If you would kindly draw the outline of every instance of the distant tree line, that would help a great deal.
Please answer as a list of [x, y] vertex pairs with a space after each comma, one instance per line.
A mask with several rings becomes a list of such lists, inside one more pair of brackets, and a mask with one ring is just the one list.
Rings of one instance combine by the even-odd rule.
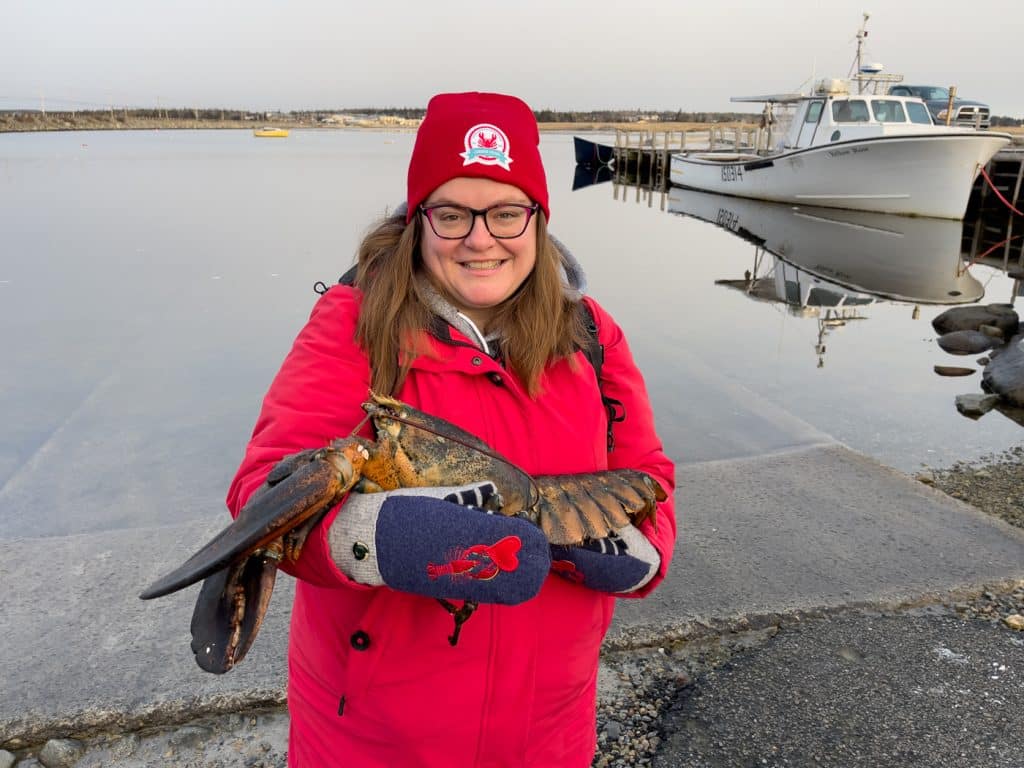
[[250, 111], [222, 109], [176, 108], [158, 108], [154, 109], [129, 109], [125, 111], [132, 117], [156, 119], [160, 118], [190, 120], [216, 120], [220, 121], [243, 120], [251, 119], [258, 114]]
[[55, 118], [88, 117], [98, 117], [111, 116], [144, 119], [202, 120], [213, 121], [235, 121], [261, 119], [266, 113], [241, 110], [186, 108], [132, 108], [112, 107], [107, 109], [73, 110], [59, 110], [51, 109], [44, 112], [38, 109], [22, 110], [0, 110], [0, 114], [23, 116], [47, 116]]
[[327, 114], [338, 113], [357, 114], [371, 116], [388, 116], [399, 117], [407, 119], [422, 119], [425, 113], [425, 108], [411, 108], [407, 107], [399, 108], [392, 107], [382, 108], [361, 107], [359, 108], [341, 108], [330, 110], [317, 110], [309, 114]]
[[1024, 124], [1024, 119], [1008, 117], [1006, 116], [992, 116], [990, 122], [992, 127], [1018, 127]]
[[545, 109], [535, 111], [538, 122], [581, 123], [604, 122], [635, 122], [641, 120], [663, 122], [696, 122], [705, 123], [746, 121], [753, 122], [759, 119], [759, 115], [748, 113], [722, 112], [691, 112], [680, 110], [598, 110], [578, 112], [574, 111], [558, 111]]
[[[699, 122], [703, 123], [744, 121], [753, 122], [759, 119], [759, 115], [748, 113], [720, 112], [690, 112], [679, 110], [645, 110], [641, 109], [621, 110], [563, 111], [544, 109], [534, 111], [539, 123], [592, 123], [597, 122], [614, 123], [635, 122], [642, 120], [664, 122]], [[336, 110], [369, 115], [385, 115], [401, 117], [409, 119], [421, 119], [424, 115], [423, 108], [366, 108]]]

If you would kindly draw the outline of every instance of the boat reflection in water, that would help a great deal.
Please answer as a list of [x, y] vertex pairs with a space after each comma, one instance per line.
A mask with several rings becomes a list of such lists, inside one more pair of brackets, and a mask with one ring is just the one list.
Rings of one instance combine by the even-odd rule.
[[609, 165], [591, 166], [578, 164], [575, 168], [572, 186], [572, 191], [574, 191], [597, 184], [604, 183], [612, 180], [613, 176], [613, 170]]
[[819, 366], [823, 365], [824, 339], [830, 329], [867, 318], [860, 311], [880, 299], [913, 304], [955, 305], [978, 302], [984, 295], [984, 286], [966, 270], [961, 257], [962, 223], [956, 221], [773, 203], [675, 188], [669, 191], [668, 211], [708, 221], [752, 243], [755, 247], [754, 265], [741, 279], [719, 280], [715, 283], [739, 289], [753, 299], [785, 303], [793, 315], [817, 318], [819, 327]]

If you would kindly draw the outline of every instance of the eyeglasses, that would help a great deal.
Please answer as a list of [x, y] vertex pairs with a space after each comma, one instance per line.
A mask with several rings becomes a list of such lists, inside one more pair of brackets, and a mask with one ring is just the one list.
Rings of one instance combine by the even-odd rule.
[[492, 237], [499, 239], [511, 239], [521, 236], [526, 230], [532, 217], [539, 208], [539, 203], [527, 204], [502, 203], [480, 210], [458, 205], [446, 204], [427, 206], [419, 205], [419, 212], [423, 214], [433, 231], [439, 238], [454, 240], [463, 239], [471, 233], [477, 216], [482, 216], [486, 228]]

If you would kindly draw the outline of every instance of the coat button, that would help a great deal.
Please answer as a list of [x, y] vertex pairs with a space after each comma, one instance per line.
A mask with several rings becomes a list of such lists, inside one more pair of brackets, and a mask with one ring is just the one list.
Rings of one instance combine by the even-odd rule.
[[489, 373], [489, 377], [493, 384], [500, 386], [503, 384], [503, 380], [501, 374], [495, 372]]
[[480, 366], [482, 363], [482, 358], [478, 356], [474, 356], [471, 361], [472, 365], [475, 366]]
[[354, 557], [358, 560], [362, 560], [366, 558], [369, 553], [369, 550], [368, 546], [361, 542], [357, 542], [353, 544], [352, 550]]
[[364, 651], [368, 649], [370, 645], [370, 637], [364, 630], [359, 630], [351, 635], [350, 642], [353, 648], [358, 651]]

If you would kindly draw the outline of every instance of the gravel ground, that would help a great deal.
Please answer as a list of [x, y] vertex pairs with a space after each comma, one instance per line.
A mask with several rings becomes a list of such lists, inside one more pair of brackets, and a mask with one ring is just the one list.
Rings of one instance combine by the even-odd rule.
[[[598, 749], [593, 768], [643, 768], [650, 765], [665, 736], [660, 726], [671, 705], [698, 679], [739, 654], [752, 653], [787, 627], [785, 618], [777, 624], [744, 630], [742, 623], [732, 631], [722, 631], [664, 647], [614, 650], [604, 653], [599, 683], [598, 718]], [[151, 766], [176, 766], [180, 768], [285, 768], [288, 718], [284, 709], [267, 709], [198, 720], [183, 726], [124, 734], [100, 734], [81, 740], [56, 740], [13, 754], [0, 751], [0, 768], [147, 768]], [[1010, 524], [1024, 528], [1024, 445], [973, 464], [959, 463], [947, 469], [930, 469], [918, 474], [919, 479]], [[1024, 583], [974, 594], [955, 596], [936, 608], [963, 619], [994, 622], [1008, 631], [1024, 631]], [[813, 621], [815, 617], [795, 617], [794, 621]]]
[[[999, 454], [988, 456], [975, 463], [957, 463], [948, 469], [932, 470], [934, 487], [1014, 526], [1024, 529], [1024, 446], [1017, 446]], [[1024, 584], [1007, 591], [987, 591], [973, 599], [954, 602], [952, 606], [963, 618], [977, 618], [1006, 623], [1007, 617], [1024, 616]], [[1016, 626], [1016, 619], [1009, 623]], [[1024, 626], [1014, 627], [1021, 630]]]
[[959, 463], [948, 469], [931, 470], [935, 487], [1015, 526], [1024, 528], [1024, 446], [1017, 446], [1001, 454], [990, 456], [975, 464]]

